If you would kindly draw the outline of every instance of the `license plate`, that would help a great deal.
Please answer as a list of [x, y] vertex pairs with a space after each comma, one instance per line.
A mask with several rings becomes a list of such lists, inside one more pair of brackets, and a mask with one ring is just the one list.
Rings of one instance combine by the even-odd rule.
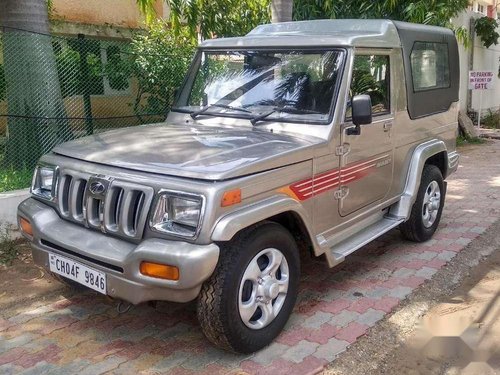
[[98, 271], [80, 263], [64, 257], [50, 253], [49, 254], [49, 262], [50, 270], [55, 273], [79, 283], [99, 292], [106, 295], [106, 277], [105, 273]]

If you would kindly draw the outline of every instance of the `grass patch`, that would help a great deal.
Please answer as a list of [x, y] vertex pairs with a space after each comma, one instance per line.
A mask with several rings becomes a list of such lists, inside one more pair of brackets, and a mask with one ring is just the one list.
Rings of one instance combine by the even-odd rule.
[[0, 225], [0, 264], [5, 265], [11, 265], [14, 260], [18, 257], [18, 249], [16, 245], [15, 241], [10, 238], [9, 231], [6, 225]]
[[484, 144], [485, 142], [485, 140], [481, 138], [478, 137], [470, 138], [463, 136], [459, 136], [456, 142], [457, 146], [474, 145], [480, 144]]
[[20, 189], [26, 188], [30, 186], [33, 173], [31, 169], [26, 168], [21, 170], [9, 169], [0, 169], [0, 193], [3, 192]]

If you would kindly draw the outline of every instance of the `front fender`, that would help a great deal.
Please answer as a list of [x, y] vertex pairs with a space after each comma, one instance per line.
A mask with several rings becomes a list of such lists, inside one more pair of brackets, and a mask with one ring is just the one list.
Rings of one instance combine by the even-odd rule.
[[298, 201], [286, 196], [275, 196], [244, 207], [238, 210], [223, 216], [216, 224], [211, 237], [213, 241], [228, 241], [232, 239], [236, 233], [245, 228], [276, 215], [286, 212], [294, 212], [299, 216], [307, 230], [314, 247], [318, 247], [315, 238], [312, 234], [311, 221], [305, 209]]

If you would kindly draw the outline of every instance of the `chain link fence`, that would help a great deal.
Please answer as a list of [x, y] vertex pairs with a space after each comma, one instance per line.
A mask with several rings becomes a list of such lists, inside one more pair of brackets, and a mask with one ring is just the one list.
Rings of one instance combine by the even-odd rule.
[[0, 26], [0, 192], [29, 186], [33, 168], [40, 156], [49, 151], [58, 143], [117, 128], [164, 121], [173, 103], [175, 90], [180, 86], [193, 54], [193, 48], [167, 48], [161, 44], [157, 46], [148, 37], [141, 36], [130, 41], [101, 40], [81, 35], [70, 37], [44, 35]]

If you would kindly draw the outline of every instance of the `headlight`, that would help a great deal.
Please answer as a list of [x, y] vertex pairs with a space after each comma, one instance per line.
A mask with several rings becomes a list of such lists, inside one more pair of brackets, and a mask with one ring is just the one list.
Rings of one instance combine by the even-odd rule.
[[199, 228], [202, 214], [203, 204], [203, 199], [201, 196], [179, 193], [164, 192], [159, 195], [156, 207], [151, 222], [151, 226], [153, 230], [163, 233], [178, 235], [179, 236], [192, 238], [196, 236]]
[[31, 190], [32, 194], [33, 194], [44, 199], [51, 200], [55, 199], [55, 189], [56, 171], [56, 167], [50, 166], [37, 166], [34, 173], [33, 181]]

